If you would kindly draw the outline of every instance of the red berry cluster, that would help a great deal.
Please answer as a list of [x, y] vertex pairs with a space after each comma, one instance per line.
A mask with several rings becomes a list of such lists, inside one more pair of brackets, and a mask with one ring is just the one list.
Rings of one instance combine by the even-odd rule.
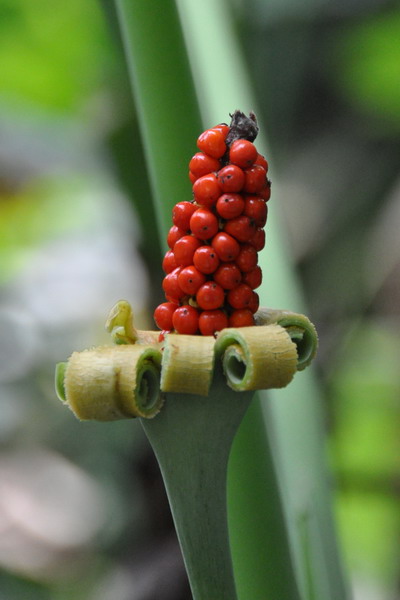
[[264, 247], [265, 241], [264, 227], [267, 219], [267, 202], [270, 197], [270, 183], [267, 177], [268, 164], [265, 158], [259, 154], [253, 142], [258, 131], [255, 115], [246, 116], [238, 110], [233, 114], [230, 126], [223, 123], [205, 131], [197, 138], [198, 151], [189, 162], [189, 177], [193, 185], [193, 200], [178, 202], [173, 209], [172, 216], [173, 224], [169, 231], [167, 239], [169, 249], [165, 255], [162, 266], [166, 275], [163, 281], [163, 288], [167, 301], [159, 305], [154, 312], [154, 319], [160, 329], [185, 334], [211, 335], [226, 327], [254, 326], [254, 313], [258, 310], [259, 300], [258, 295], [254, 290], [260, 286], [262, 279], [261, 269], [258, 265], [258, 252]]

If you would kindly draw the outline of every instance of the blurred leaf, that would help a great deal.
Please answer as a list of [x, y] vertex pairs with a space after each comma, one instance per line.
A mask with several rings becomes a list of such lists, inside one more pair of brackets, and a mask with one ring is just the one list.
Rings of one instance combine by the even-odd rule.
[[[340, 365], [332, 375], [332, 388], [335, 399], [335, 433], [334, 452], [340, 471], [346, 475], [346, 479], [359, 475], [376, 477], [378, 482], [386, 477], [397, 477], [400, 470], [400, 444], [399, 440], [400, 418], [400, 409], [398, 402], [400, 391], [400, 380], [398, 368], [398, 358], [400, 354], [400, 342], [397, 336], [388, 329], [364, 320], [361, 326], [354, 331], [342, 356]], [[389, 481], [385, 489], [391, 486]]]
[[51, 600], [52, 596], [50, 590], [47, 586], [41, 584], [21, 577], [19, 578], [3, 571], [0, 574], [0, 596], [1, 600], [11, 600], [15, 599], [34, 600]]
[[353, 573], [377, 577], [394, 591], [396, 585], [398, 556], [398, 537], [400, 533], [400, 520], [396, 490], [399, 484], [400, 462], [400, 407], [398, 401], [400, 393], [400, 378], [399, 371], [400, 341], [395, 331], [390, 328], [390, 322], [385, 325], [364, 320], [350, 333], [346, 346], [342, 351], [340, 363], [331, 376], [334, 405], [334, 434], [331, 445], [332, 454], [340, 485], [337, 500], [339, 524], [346, 557]]
[[393, 135], [393, 127], [398, 132], [400, 125], [400, 11], [397, 9], [391, 12], [374, 16], [366, 21], [349, 27], [340, 33], [336, 42], [336, 49], [337, 59], [335, 76], [340, 87], [347, 98], [355, 107], [369, 114], [372, 118], [381, 120], [381, 126]]
[[352, 572], [358, 576], [378, 577], [394, 592], [396, 585], [398, 558], [398, 537], [400, 533], [399, 520], [398, 499], [352, 490], [339, 494], [337, 502], [337, 515], [346, 559]]
[[0, 283], [4, 282], [32, 258], [32, 252], [47, 240], [52, 239], [73, 228], [87, 227], [90, 222], [94, 226], [93, 218], [96, 213], [96, 198], [87, 193], [88, 191], [78, 179], [60, 179], [56, 181], [47, 180], [37, 181], [35, 185], [15, 196], [4, 197], [0, 203]]
[[112, 54], [108, 45], [101, 18], [101, 13], [95, 1], [83, 2], [71, 0], [63, 5], [62, 10], [55, 9], [54, 4], [51, 0], [42, 0], [38, 3], [27, 0], [17, 0], [10, 2], [2, 0], [1, 10], [2, 14], [0, 44], [2, 94], [9, 97], [40, 104], [53, 109], [69, 110], [75, 108], [96, 91], [104, 81], [105, 73], [112, 73], [108, 68]]

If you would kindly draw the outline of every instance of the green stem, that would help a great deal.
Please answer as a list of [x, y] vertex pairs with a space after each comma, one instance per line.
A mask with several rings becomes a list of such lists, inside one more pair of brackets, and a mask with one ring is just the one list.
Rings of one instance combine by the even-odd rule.
[[158, 459], [169, 498], [176, 529], [182, 550], [194, 600], [237, 600], [236, 595], [228, 533], [226, 487], [228, 459], [233, 439], [251, 400], [252, 392], [238, 393], [228, 389], [219, 368], [208, 397], [194, 395], [168, 394], [163, 411], [154, 420], [142, 420], [143, 427]]
[[175, 4], [172, 0], [164, 0], [161, 9], [159, 3], [142, 0], [114, 0], [116, 8], [136, 105], [156, 207], [157, 224], [162, 242], [165, 246], [166, 235], [171, 224], [171, 211], [174, 203], [191, 197], [191, 188], [187, 172], [188, 161], [193, 151], [193, 143], [201, 129], [201, 122], [191, 74]]

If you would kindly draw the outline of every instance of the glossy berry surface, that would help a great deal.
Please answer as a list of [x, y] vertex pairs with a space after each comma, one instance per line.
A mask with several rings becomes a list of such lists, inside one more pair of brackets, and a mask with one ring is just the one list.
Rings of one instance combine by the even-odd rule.
[[252, 313], [256, 313], [259, 307], [259, 295], [255, 292], [253, 292], [251, 296], [250, 300], [248, 304], [248, 308], [250, 309]]
[[191, 235], [185, 235], [177, 240], [173, 248], [173, 252], [176, 264], [182, 267], [191, 265], [193, 262], [193, 257], [194, 253], [199, 247], [201, 243], [197, 238]]
[[198, 329], [199, 315], [197, 310], [193, 307], [189, 305], [184, 305], [177, 308], [173, 314], [172, 319], [173, 327], [179, 334], [193, 335], [197, 333]]
[[175, 259], [175, 256], [172, 250], [168, 250], [165, 255], [162, 263], [162, 267], [165, 273], [167, 274], [173, 271], [178, 266]]
[[193, 186], [193, 192], [195, 201], [199, 204], [205, 207], [210, 207], [214, 206], [222, 191], [220, 184], [215, 174], [211, 173], [212, 174], [205, 175], [196, 180]]
[[219, 182], [221, 188], [223, 192], [240, 192], [245, 184], [245, 174], [242, 169], [235, 165], [227, 165], [220, 170], [217, 174], [217, 178]]
[[255, 232], [256, 228], [252, 220], [248, 216], [242, 215], [226, 222], [224, 226], [224, 231], [236, 239], [241, 242], [246, 242], [250, 240], [253, 236]]
[[184, 236], [186, 234], [186, 230], [184, 230], [180, 228], [175, 225], [173, 225], [170, 229], [167, 236], [167, 244], [171, 250], [174, 246], [177, 240]]
[[197, 144], [198, 148], [206, 154], [214, 158], [221, 158], [225, 154], [226, 150], [225, 137], [223, 132], [215, 128], [204, 131], [197, 139]]
[[172, 217], [173, 223], [177, 227], [186, 231], [189, 229], [190, 218], [197, 208], [195, 204], [187, 201], [183, 201], [176, 204], [173, 209], [172, 213]]
[[255, 165], [259, 165], [263, 167], [265, 169], [266, 173], [268, 173], [268, 169], [269, 167], [268, 162], [263, 155], [259, 154], [258, 155], [254, 163]]
[[225, 290], [230, 290], [236, 287], [241, 282], [242, 278], [241, 272], [236, 263], [230, 262], [232, 263], [222, 263], [219, 267], [214, 274], [214, 280]]
[[178, 278], [178, 282], [181, 289], [188, 295], [195, 295], [202, 284], [203, 285], [205, 283], [206, 279], [205, 275], [198, 270], [194, 265], [183, 268], [179, 274]]
[[199, 319], [199, 327], [201, 335], [214, 335], [216, 332], [220, 331], [228, 326], [228, 318], [226, 314], [221, 310], [217, 309], [215, 310], [205, 310], [201, 312]]
[[234, 261], [239, 254], [240, 250], [240, 246], [237, 240], [226, 232], [219, 232], [212, 238], [211, 244], [220, 260], [225, 262]]
[[248, 140], [242, 139], [234, 141], [230, 148], [229, 155], [230, 162], [242, 168], [247, 168], [251, 166], [256, 160], [258, 156], [257, 150], [254, 144]]
[[193, 256], [193, 262], [198, 270], [205, 274], [211, 274], [219, 267], [220, 261], [216, 252], [212, 246], [203, 245], [198, 248], [195, 252]]
[[250, 286], [253, 290], [257, 288], [261, 285], [262, 281], [262, 272], [261, 267], [257, 265], [251, 270], [243, 274], [243, 283], [245, 283]]
[[169, 301], [177, 302], [186, 295], [180, 287], [178, 281], [179, 274], [181, 270], [179, 267], [172, 272], [166, 275], [163, 281], [162, 286], [165, 293], [166, 297]]
[[231, 219], [241, 215], [244, 209], [245, 205], [242, 195], [235, 193], [226, 193], [219, 197], [216, 204], [216, 210], [219, 216], [224, 219]]
[[190, 229], [195, 237], [201, 240], [207, 240], [213, 237], [218, 231], [218, 220], [214, 213], [209, 210], [205, 208], [200, 208], [195, 211], [191, 217], [190, 222]]
[[261, 228], [257, 228], [254, 233], [253, 237], [249, 240], [249, 242], [258, 252], [262, 250], [264, 248], [265, 244], [265, 230]]
[[241, 283], [241, 284], [229, 292], [228, 291], [227, 300], [231, 307], [236, 309], [247, 308], [250, 302], [252, 297], [253, 291], [249, 285], [245, 284]]
[[245, 180], [244, 184], [243, 189], [246, 193], [259, 193], [263, 189], [266, 184], [266, 173], [264, 168], [259, 165], [254, 165], [250, 168], [245, 170]]
[[161, 304], [155, 309], [154, 314], [154, 319], [158, 327], [162, 330], [171, 330], [173, 327], [172, 321], [172, 317], [178, 305], [170, 302], [166, 302]]
[[257, 252], [254, 247], [249, 244], [242, 244], [239, 255], [236, 259], [236, 264], [241, 272], [245, 273], [253, 270], [257, 264], [258, 260], [258, 256]]
[[265, 201], [267, 202], [270, 198], [271, 194], [271, 182], [267, 179], [266, 183], [262, 190], [259, 192], [259, 196]]
[[201, 152], [199, 152], [194, 155], [189, 163], [189, 172], [193, 174], [195, 180], [203, 176], [218, 170], [220, 169], [220, 161], [205, 154]]
[[226, 123], [222, 123], [218, 125], [217, 125], [212, 128], [214, 130], [220, 131], [223, 135], [225, 141], [230, 129], [228, 125]]
[[243, 213], [251, 219], [252, 219], [256, 227], [262, 227], [266, 224], [267, 218], [267, 205], [263, 199], [257, 196], [253, 195], [245, 196], [245, 204]]
[[208, 281], [201, 286], [198, 291], [196, 296], [196, 300], [199, 307], [205, 310], [211, 310], [219, 308], [223, 305], [224, 299], [224, 292], [221, 286], [213, 281]]
[[255, 324], [253, 314], [249, 309], [243, 308], [245, 309], [239, 309], [235, 310], [230, 314], [229, 319], [229, 327], [239, 327], [252, 326]]

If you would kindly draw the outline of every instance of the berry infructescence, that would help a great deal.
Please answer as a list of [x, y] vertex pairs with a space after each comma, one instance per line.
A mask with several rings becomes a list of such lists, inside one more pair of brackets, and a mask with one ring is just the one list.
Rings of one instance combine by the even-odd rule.
[[220, 124], [203, 132], [197, 139], [198, 151], [189, 162], [189, 177], [193, 187], [193, 197], [191, 201], [179, 201], [172, 210], [172, 225], [167, 236], [168, 250], [163, 259], [163, 269], [166, 274], [163, 283], [166, 300], [155, 309], [154, 318], [157, 325], [164, 333], [174, 331], [180, 334], [214, 335], [223, 328], [249, 326], [254, 325], [254, 313], [258, 310], [259, 300], [256, 289], [261, 285], [262, 273], [258, 263], [258, 252], [264, 247], [265, 241], [264, 227], [267, 220], [267, 202], [270, 197], [270, 182], [267, 176], [269, 163], [257, 150], [253, 143], [258, 131], [257, 120], [252, 112], [249, 117], [236, 110], [231, 117], [230, 125]]

